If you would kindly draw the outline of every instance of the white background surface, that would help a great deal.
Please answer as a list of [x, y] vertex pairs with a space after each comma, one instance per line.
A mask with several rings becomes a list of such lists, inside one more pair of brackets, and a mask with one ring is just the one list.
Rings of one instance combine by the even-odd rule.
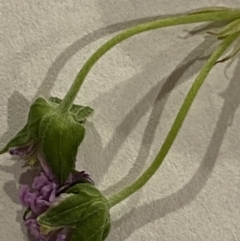
[[[235, 241], [240, 240], [240, 115], [240, 70], [239, 55], [232, 64], [219, 64], [212, 71], [197, 97], [178, 137], [161, 168], [145, 187], [112, 210], [112, 229], [107, 241], [155, 241], [193, 240], [202, 241]], [[78, 168], [89, 171], [99, 188], [107, 194], [112, 194], [134, 180], [150, 163], [159, 149], [193, 80], [203, 63], [202, 56], [207, 56], [213, 48], [214, 38], [202, 33], [190, 36], [188, 32], [200, 24], [153, 31], [136, 36], [117, 46], [102, 58], [89, 74], [76, 100], [78, 104], [89, 105], [95, 109], [95, 114], [86, 125], [87, 133], [78, 155]], [[126, 0], [122, 1], [86, 0], [82, 1], [66, 0], [35, 1], [29, 0], [1, 0], [1, 11], [0, 122], [0, 143], [2, 147], [25, 123], [30, 103], [39, 95], [47, 97], [54, 95], [63, 97], [79, 69], [87, 58], [103, 43], [121, 29], [142, 22], [144, 18], [183, 12], [196, 8], [215, 5], [239, 7], [239, 0], [191, 0], [172, 1], [160, 0]], [[28, 240], [25, 228], [20, 225], [23, 210], [18, 200], [17, 188], [22, 169], [22, 163], [13, 161], [7, 154], [0, 157], [0, 236], [2, 241], [17, 241]]]

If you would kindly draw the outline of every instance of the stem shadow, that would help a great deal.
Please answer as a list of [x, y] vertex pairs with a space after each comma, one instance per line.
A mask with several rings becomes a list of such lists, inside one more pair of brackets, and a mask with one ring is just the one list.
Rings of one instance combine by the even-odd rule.
[[[49, 97], [52, 88], [61, 70], [67, 61], [83, 48], [89, 44], [109, 34], [117, 32], [126, 28], [143, 22], [165, 17], [167, 16], [155, 16], [153, 17], [143, 18], [112, 24], [87, 34], [67, 48], [57, 57], [49, 69], [46, 75], [33, 98], [32, 101], [41, 95]], [[0, 138], [0, 146], [2, 146], [14, 136], [24, 125], [26, 121], [29, 108], [31, 104], [26, 98], [25, 96], [17, 91], [16, 91], [8, 98], [8, 129]], [[31, 177], [34, 175], [34, 171], [27, 171], [19, 175], [19, 162], [15, 162], [11, 167], [5, 166], [0, 164], [0, 170], [5, 171], [12, 175], [13, 175], [14, 181], [9, 181], [3, 184], [3, 188], [5, 192], [11, 199], [15, 203], [20, 204], [18, 197], [18, 192], [16, 183], [25, 184], [30, 184], [32, 181]], [[29, 51], [36, 51], [36, 46], [40, 47], [38, 42], [26, 47], [22, 53], [17, 53], [10, 61], [16, 61], [16, 66], [18, 66], [25, 58], [29, 53]], [[25, 235], [26, 230], [22, 223], [22, 216], [24, 212], [23, 208], [17, 212], [16, 221], [21, 224], [22, 231]], [[28, 237], [30, 241], [35, 241], [35, 240], [28, 232]], [[13, 76], [17, 75], [17, 70], [13, 69]], [[94, 131], [94, 126], [92, 126], [92, 131]]]
[[[36, 93], [32, 99], [33, 102], [37, 97], [41, 96], [50, 97], [51, 90], [55, 83], [60, 72], [65, 65], [75, 54], [86, 46], [103, 37], [107, 35], [112, 34], [119, 31], [132, 26], [142, 23], [146, 21], [152, 21], [158, 19], [164, 18], [171, 15], [162, 15], [160, 16], [156, 16], [136, 19], [113, 24], [106, 26], [87, 34], [75, 42], [64, 50], [54, 61], [51, 66], [48, 70], [41, 84], [38, 88]], [[18, 91], [14, 91], [14, 92], [10, 97], [8, 101], [8, 124], [9, 128], [0, 138], [0, 147], [6, 142], [6, 140], [10, 140], [25, 123], [22, 123], [26, 120], [29, 107], [31, 103], [20, 93]], [[39, 46], [40, 41], [39, 43], [33, 44], [25, 48], [22, 53], [17, 53], [16, 56], [12, 57], [11, 60], [17, 60], [16, 64], [21, 63], [21, 58], [25, 59], [27, 53], [29, 56], [29, 51], [36, 51], [36, 46]], [[15, 117], [20, 118], [22, 122], [17, 122]], [[13, 71], [15, 77], [16, 73], [15, 68]], [[44, 44], [40, 46], [45, 47]], [[21, 109], [21, 111], [18, 110]]]
[[[95, 148], [101, 151], [103, 157], [106, 161], [99, 169], [99, 164], [91, 164], [97, 177], [95, 182], [99, 182], [108, 169], [114, 156], [115, 156], [131, 131], [141, 118], [152, 105], [155, 96], [156, 96], [161, 84], [159, 83], [146, 94], [142, 99], [127, 115], [118, 127], [106, 148], [102, 148], [101, 138], [95, 138], [97, 142], [93, 142]], [[62, 68], [64, 67], [65, 63], [79, 51], [87, 45], [108, 34], [114, 33], [118, 31], [143, 22], [162, 18], [167, 16], [154, 16], [156, 17], [144, 18], [113, 24], [99, 29], [84, 36], [63, 51], [56, 59], [51, 66], [33, 98], [34, 100], [40, 95], [48, 97], [53, 86]], [[0, 137], [0, 144], [13, 137], [19, 129], [23, 126], [27, 116], [28, 109], [30, 105], [29, 101], [20, 93], [15, 91], [8, 100], [8, 130]], [[179, 79], [184, 71], [190, 67], [197, 59], [196, 55], [201, 54], [201, 49], [207, 43], [202, 43], [194, 52], [187, 57], [191, 58], [195, 56], [194, 59], [188, 61], [185, 65], [181, 66], [171, 75], [161, 91], [160, 92], [154, 105], [154, 109], [159, 105], [163, 108], [167, 98], [166, 95], [173, 89], [177, 82], [174, 78]], [[31, 177], [33, 173], [26, 172], [19, 175], [19, 165], [16, 161], [7, 171], [7, 167], [0, 165], [0, 169], [8, 172], [13, 175], [14, 181], [6, 182], [4, 185], [4, 190], [9, 197], [16, 203], [18, 203], [17, 190], [15, 183], [31, 183]], [[136, 162], [140, 163], [144, 163], [148, 155], [150, 147], [154, 137], [154, 131], [158, 124], [162, 111], [162, 109], [156, 113], [153, 110], [151, 114], [152, 121], [150, 119], [142, 141], [142, 146], [145, 146], [145, 151], [137, 157]], [[149, 66], [152, 66], [155, 61], [155, 68], [151, 68], [151, 73], [146, 69], [130, 80], [133, 84], [141, 79], [146, 80], [142, 76], [150, 76], [153, 71], [160, 67], [156, 63], [159, 58], [158, 56]], [[141, 171], [140, 165], [133, 175], [133, 170], [132, 168], [126, 178], [129, 180], [135, 178]], [[20, 222], [23, 213], [22, 209], [17, 215], [16, 220]], [[110, 192], [116, 189], [116, 185], [115, 185], [106, 190], [106, 192]], [[198, 66], [190, 75], [194, 74], [199, 68]], [[99, 101], [103, 96], [99, 96], [95, 101]], [[96, 134], [96, 131], [92, 125], [92, 132]], [[118, 182], [119, 188], [124, 182]], [[127, 81], [124, 85], [129, 87], [129, 83]], [[26, 228], [22, 228], [24, 234]], [[166, 99], [160, 101], [161, 97]], [[114, 96], [114, 92], [109, 95]], [[29, 240], [35, 240], [30, 237]], [[90, 160], [92, 154], [87, 154], [90, 155]]]
[[[165, 104], [167, 101], [169, 93], [173, 90], [176, 85], [184, 82], [183, 78], [188, 79], [192, 76], [199, 71], [202, 65], [201, 61], [207, 57], [199, 57], [201, 56], [200, 52], [205, 48], [209, 49], [213, 44], [213, 38], [208, 38], [198, 46], [190, 53], [184, 59], [176, 68], [166, 79], [159, 81], [159, 83], [151, 88], [150, 90], [137, 104], [128, 114], [123, 121], [116, 130], [112, 138], [119, 136], [119, 133], [124, 133], [129, 134], [131, 129], [135, 126], [140, 119], [140, 117], [144, 115], [148, 109], [152, 108], [148, 123], [144, 131], [143, 137], [138, 155], [132, 167], [124, 178], [117, 183], [111, 186], [104, 191], [108, 195], [118, 191], [124, 187], [126, 183], [130, 183], [138, 177], [142, 172], [144, 167], [152, 145], [154, 138], [155, 131], [158, 126]], [[151, 79], [151, 73], [147, 72], [149, 68], [146, 68], [147, 74], [141, 72], [135, 79], [138, 81], [141, 76], [149, 76], [149, 79]], [[118, 150], [110, 151], [111, 143], [105, 148], [107, 153], [114, 153], [116, 154]], [[126, 123], [131, 123], [131, 128], [129, 130], [125, 130]], [[104, 157], [105, 162], [110, 162], [113, 157], [108, 158]], [[150, 69], [154, 72], [159, 68], [159, 64], [155, 65], [156, 69]], [[145, 102], [149, 104], [148, 108], [143, 108]], [[155, 60], [149, 65], [152, 65], [159, 62]], [[135, 112], [141, 113], [141, 116], [136, 116]], [[117, 148], [120, 148], [121, 144], [117, 145]], [[123, 141], [128, 136], [124, 136]], [[117, 143], [112, 140], [110, 142]], [[160, 83], [164, 83], [163, 85]]]
[[[201, 191], [205, 185], [212, 172], [217, 159], [218, 154], [227, 129], [231, 122], [236, 111], [240, 104], [239, 86], [239, 81], [238, 77], [240, 74], [240, 69], [236, 68], [233, 78], [231, 79], [227, 88], [221, 95], [224, 99], [224, 103], [220, 115], [210, 142], [200, 166], [191, 179], [185, 186], [175, 193], [141, 206], [132, 210], [115, 222], [114, 222], [112, 230], [109, 236], [109, 240], [115, 240], [119, 239], [119, 231], [124, 230], [121, 234], [121, 240], [127, 239], [133, 232], [147, 224], [165, 216], [168, 214], [178, 210], [191, 203]], [[159, 233], [164, 231], [159, 226]], [[240, 64], [240, 60], [238, 60], [238, 65]]]

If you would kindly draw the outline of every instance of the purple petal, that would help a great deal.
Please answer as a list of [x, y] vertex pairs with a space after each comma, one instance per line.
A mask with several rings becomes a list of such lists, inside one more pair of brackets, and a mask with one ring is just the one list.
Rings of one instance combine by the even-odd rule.
[[45, 173], [41, 172], [40, 175], [41, 176], [36, 176], [34, 179], [32, 186], [34, 189], [39, 189], [43, 187], [46, 183], [49, 183], [49, 179], [47, 177]]
[[52, 203], [55, 201], [57, 192], [57, 189], [53, 189], [49, 197], [49, 202]]
[[47, 199], [48, 199], [50, 195], [53, 191], [57, 191], [56, 190], [57, 185], [54, 183], [50, 183], [42, 187], [40, 191], [43, 196]]
[[31, 234], [40, 241], [48, 241], [48, 237], [42, 234], [41, 234], [40, 230], [40, 226], [37, 222], [36, 219], [29, 219], [24, 222], [24, 223], [30, 231]]
[[41, 165], [41, 166], [45, 173], [48, 178], [48, 179], [53, 180], [55, 179], [54, 176], [51, 171], [49, 167], [48, 167], [44, 158], [43, 155], [42, 156], [39, 152], [37, 156], [37, 157]]
[[52, 204], [47, 200], [46, 201], [42, 195], [40, 196], [36, 199], [36, 206], [38, 206], [38, 208], [48, 207]]
[[[50, 205], [49, 202], [46, 202], [45, 204], [45, 200], [41, 197], [41, 195], [38, 191], [32, 192], [31, 192], [28, 186], [26, 185], [22, 185], [20, 188], [20, 192], [19, 196], [22, 204], [27, 207], [31, 208], [32, 212], [36, 214], [41, 214], [42, 211], [44, 211], [46, 210], [42, 208], [45, 206], [47, 206], [48, 207]], [[44, 201], [40, 201], [40, 200], [44, 200]]]
[[59, 234], [57, 237], [56, 241], [65, 241], [67, 237], [67, 235], [65, 234]]
[[56, 241], [67, 241], [68, 233], [69, 230], [65, 228], [63, 229], [58, 233]]
[[21, 201], [23, 205], [27, 207], [32, 207], [30, 208], [34, 209], [35, 203], [35, 201], [37, 197], [38, 196], [36, 192], [30, 192], [29, 186], [25, 185], [21, 185], [23, 186], [20, 186], [20, 192], [19, 196]]
[[27, 194], [28, 192], [29, 194], [29, 186], [27, 185], [21, 185], [19, 191], [19, 198], [22, 204], [23, 205], [27, 207], [31, 207], [29, 206], [29, 202], [26, 202], [25, 198]]
[[89, 177], [91, 176], [84, 171], [80, 171], [82, 172], [75, 171], [74, 173], [70, 173], [70, 174], [67, 180], [67, 183], [70, 183], [68, 182], [72, 183], [86, 179], [85, 180], [87, 181], [93, 184], [94, 184], [94, 181]]
[[26, 157], [24, 156], [29, 156], [33, 154], [34, 153], [36, 148], [35, 149], [36, 145], [34, 144], [29, 145], [20, 147], [18, 147], [10, 149], [9, 153], [12, 155], [16, 155], [22, 158]]

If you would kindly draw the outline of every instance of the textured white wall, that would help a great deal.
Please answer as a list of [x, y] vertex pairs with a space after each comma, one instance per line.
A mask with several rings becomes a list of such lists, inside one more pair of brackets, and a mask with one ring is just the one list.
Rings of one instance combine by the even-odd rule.
[[[240, 241], [240, 106], [240, 67], [240, 62], [238, 58], [231, 64], [220, 64], [216, 66], [207, 79], [195, 101], [179, 135], [161, 168], [143, 189], [112, 210], [113, 225], [108, 241], [133, 241], [137, 240], [186, 241], [190, 240], [205, 241]], [[198, 58], [202, 54], [206, 56], [213, 46], [214, 38], [201, 33], [189, 37], [188, 32], [198, 25], [153, 31], [136, 36], [119, 45], [102, 58], [88, 76], [76, 100], [77, 103], [87, 104], [95, 108], [95, 114], [87, 124], [87, 134], [78, 154], [78, 168], [90, 172], [98, 187], [108, 194], [112, 194], [136, 178], [151, 162], [161, 145], [173, 121], [187, 91], [204, 61]], [[79, 69], [90, 54], [119, 30], [138, 22], [148, 17], [182, 12], [201, 7], [215, 5], [224, 5], [232, 7], [239, 7], [239, 0], [171, 0], [113, 0], [108, 1], [102, 0], [44, 0], [40, 1], [24, 0], [1, 0], [1, 15], [0, 118], [0, 143], [2, 147], [25, 123], [29, 105], [39, 95], [47, 96], [52, 95], [63, 97]], [[18, 200], [17, 187], [21, 172], [22, 163], [13, 161], [7, 154], [0, 157], [0, 240], [5, 241], [28, 240], [25, 228], [20, 225], [23, 210]]]

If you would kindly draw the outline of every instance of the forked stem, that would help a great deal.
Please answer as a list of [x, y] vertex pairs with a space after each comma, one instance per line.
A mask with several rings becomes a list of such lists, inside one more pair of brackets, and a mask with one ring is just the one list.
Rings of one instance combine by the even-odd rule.
[[184, 15], [180, 16], [163, 19], [153, 21], [137, 25], [129, 28], [123, 31], [108, 41], [104, 44], [88, 59], [79, 72], [76, 77], [72, 85], [67, 93], [64, 98], [59, 107], [66, 112], [70, 108], [83, 82], [90, 70], [99, 59], [108, 51], [116, 45], [125, 40], [137, 34], [151, 30], [170, 26], [186, 24], [201, 22], [220, 21], [228, 20], [232, 20], [240, 18], [240, 9], [226, 9], [228, 10], [209, 11], [205, 11], [188, 15]]
[[174, 141], [178, 133], [189, 110], [199, 90], [210, 71], [220, 57], [225, 51], [234, 41], [240, 35], [240, 31], [236, 33], [228, 36], [220, 45], [214, 52], [208, 60], [204, 65], [199, 74], [194, 82], [185, 99], [166, 138], [161, 148], [156, 157], [152, 163], [149, 167], [136, 181], [108, 199], [110, 207], [112, 207], [125, 199], [145, 185], [147, 182], [154, 174], [158, 169], [162, 163]]

